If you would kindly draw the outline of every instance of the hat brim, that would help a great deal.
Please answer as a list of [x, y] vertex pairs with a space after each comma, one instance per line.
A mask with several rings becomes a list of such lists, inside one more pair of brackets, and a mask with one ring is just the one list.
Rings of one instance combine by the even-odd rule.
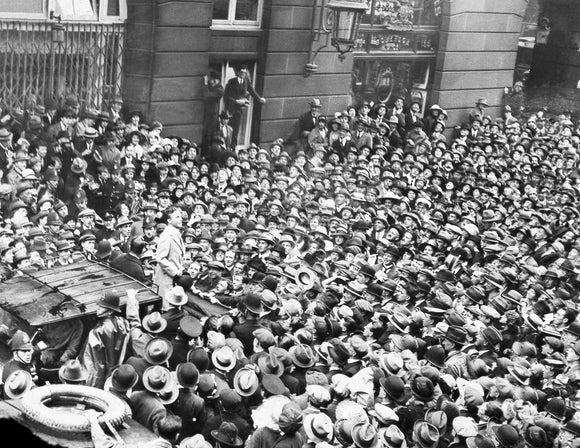
[[98, 301], [98, 306], [112, 311], [119, 312], [120, 314], [121, 310], [119, 307], [117, 307], [113, 306], [104, 302], [100, 301], [99, 303]]
[[219, 430], [212, 430], [211, 433], [212, 437], [217, 441], [222, 444], [224, 444], [227, 446], [240, 446], [244, 445], [242, 439], [238, 436], [236, 436], [236, 438], [233, 442], [225, 439], [220, 434]]
[[[168, 405], [176, 401], [179, 395], [179, 388], [177, 382], [173, 381], [170, 388], [166, 391], [162, 391], [162, 392], [161, 396], [158, 392], [157, 398], [165, 405]], [[165, 395], [168, 391], [170, 395]]]
[[27, 392], [31, 389], [33, 384], [32, 379], [32, 377], [29, 372], [23, 371], [26, 375], [26, 384], [24, 390], [18, 393], [16, 393], [5, 384], [4, 387], [4, 391], [7, 397], [11, 399], [16, 399], [20, 398]]
[[143, 376], [142, 381], [145, 388], [147, 390], [153, 393], [157, 393], [167, 391], [169, 388], [167, 382], [162, 389], [157, 389], [153, 387], [152, 386], [149, 379], [149, 372], [151, 369], [151, 367], [147, 368], [143, 374]]
[[227, 372], [232, 371], [236, 364], [236, 360], [235, 357], [233, 358], [227, 366], [223, 365], [217, 360], [216, 351], [214, 351], [211, 356], [211, 359], [214, 366], [219, 369]]
[[[161, 365], [167, 362], [170, 358], [173, 352], [173, 346], [170, 341], [164, 338], [156, 337], [158, 338], [151, 339], [145, 347], [144, 356], [143, 356], [148, 363], [152, 365]], [[166, 347], [166, 353], [163, 359], [159, 360], [157, 359], [153, 359], [150, 354], [148, 349], [150, 345], [153, 341], [161, 341], [165, 343]]]
[[143, 329], [149, 333], [156, 334], [158, 334], [162, 332], [166, 329], [167, 325], [167, 321], [163, 318], [160, 323], [161, 324], [159, 328], [155, 329], [150, 328], [147, 321], [143, 318], [142, 325]]
[[115, 378], [115, 374], [118, 368], [111, 373], [111, 374], [107, 380], [106, 379], [104, 390], [108, 390], [111, 386], [117, 391], [124, 393], [129, 393], [135, 386], [139, 380], [139, 377], [137, 373], [134, 374], [129, 387], [119, 384]]

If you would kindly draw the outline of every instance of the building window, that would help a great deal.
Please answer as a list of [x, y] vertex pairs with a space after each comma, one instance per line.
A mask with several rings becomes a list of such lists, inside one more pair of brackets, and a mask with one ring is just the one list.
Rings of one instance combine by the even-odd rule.
[[32, 19], [48, 20], [52, 12], [63, 21], [87, 21], [111, 23], [118, 22], [123, 22], [127, 16], [127, 9], [126, 0], [17, 0], [0, 0], [0, 18], [11, 19], [21, 19], [25, 20]]
[[[221, 82], [222, 86], [226, 87], [228, 81], [236, 76], [233, 66], [242, 63], [247, 66], [247, 71], [250, 76], [252, 81], [252, 85], [255, 85], [256, 73], [256, 63], [253, 61], [226, 61], [222, 62], [217, 62], [210, 64], [210, 70], [216, 71], [221, 77]], [[254, 108], [254, 102], [251, 98], [249, 105], [245, 110], [243, 114], [237, 140], [237, 144], [236, 148], [248, 147], [251, 141], [251, 131], [252, 119]], [[223, 97], [220, 106], [220, 112], [225, 109]]]
[[352, 95], [357, 105], [365, 101], [392, 103], [396, 97], [401, 96], [407, 99], [422, 97], [422, 111], [424, 110], [428, 91], [431, 80], [432, 66], [432, 61], [419, 59], [397, 60], [376, 58], [368, 59], [360, 59], [356, 58], [353, 66], [352, 89]]
[[261, 22], [263, 5], [263, 0], [215, 0], [213, 14], [213, 26], [217, 26], [238, 27], [242, 28], [247, 27], [255, 28], [260, 26]]
[[48, 5], [46, 0], [22, 0], [18, 1], [10, 0], [0, 0], [0, 17], [5, 18], [21, 18], [40, 19], [44, 19], [48, 17]]

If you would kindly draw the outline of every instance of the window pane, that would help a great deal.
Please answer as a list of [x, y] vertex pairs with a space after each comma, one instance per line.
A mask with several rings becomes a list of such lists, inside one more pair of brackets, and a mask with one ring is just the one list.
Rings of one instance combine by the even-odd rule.
[[216, 20], [228, 20], [229, 2], [231, 0], [215, 0], [214, 2], [213, 19]]
[[0, 0], [0, 12], [11, 13], [32, 13], [39, 14], [43, 12], [42, 5], [44, 0], [21, 0], [17, 1], [13, 0]]
[[119, 16], [120, 14], [120, 8], [119, 4], [120, 0], [108, 0], [107, 16]]
[[237, 0], [236, 7], [235, 16], [235, 20], [257, 21], [258, 17], [258, 10], [259, 0]]
[[57, 12], [64, 17], [70, 18], [90, 16], [93, 16], [98, 9], [98, 0], [95, 0], [96, 6], [94, 10], [91, 0], [57, 0]]

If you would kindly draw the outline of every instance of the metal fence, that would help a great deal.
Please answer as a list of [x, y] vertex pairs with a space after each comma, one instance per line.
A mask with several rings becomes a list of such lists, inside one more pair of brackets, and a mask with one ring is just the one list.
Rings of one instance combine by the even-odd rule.
[[100, 109], [105, 101], [121, 93], [124, 40], [124, 24], [74, 23], [55, 24], [50, 22], [30, 21], [0, 21], [0, 101], [9, 108], [24, 107], [27, 102], [52, 97], [58, 100], [72, 93], [77, 96], [82, 106]]

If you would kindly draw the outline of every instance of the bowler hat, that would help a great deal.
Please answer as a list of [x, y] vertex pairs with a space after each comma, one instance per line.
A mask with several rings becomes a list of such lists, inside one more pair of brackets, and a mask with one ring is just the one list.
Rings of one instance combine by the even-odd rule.
[[119, 305], [120, 305], [120, 297], [118, 293], [114, 291], [107, 291], [98, 302], [98, 306], [117, 312], [121, 312]]
[[508, 424], [498, 425], [492, 426], [492, 430], [496, 437], [501, 447], [508, 448], [515, 447], [520, 439], [518, 432], [512, 425]]
[[388, 398], [398, 403], [404, 403], [408, 398], [403, 380], [399, 376], [391, 375], [391, 376], [380, 378], [379, 382], [384, 391]]
[[243, 446], [243, 440], [239, 436], [238, 429], [235, 424], [230, 422], [225, 421], [220, 424], [218, 429], [211, 431], [211, 434], [214, 439], [222, 445], [228, 447]]
[[193, 388], [197, 383], [199, 379], [199, 372], [197, 368], [194, 363], [189, 362], [178, 364], [176, 371], [176, 375], [178, 382], [182, 387], [187, 388]]
[[111, 386], [116, 390], [120, 392], [124, 393], [132, 389], [137, 383], [139, 379], [139, 376], [133, 366], [129, 364], [123, 364], [118, 367], [111, 373], [110, 380]]
[[259, 314], [263, 312], [263, 306], [261, 298], [259, 294], [251, 293], [247, 293], [244, 299], [244, 304], [247, 310], [255, 314]]

